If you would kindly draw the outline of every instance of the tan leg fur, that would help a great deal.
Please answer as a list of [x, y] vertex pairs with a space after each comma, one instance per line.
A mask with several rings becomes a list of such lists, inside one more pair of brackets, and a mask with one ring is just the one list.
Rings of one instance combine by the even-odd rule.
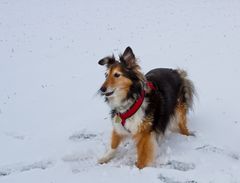
[[184, 135], [188, 135], [186, 136], [192, 135], [189, 132], [188, 128], [187, 127], [187, 109], [185, 104], [180, 103], [179, 105], [178, 103], [177, 110], [178, 120], [179, 132]]
[[147, 122], [143, 122], [143, 123], [139, 128], [139, 132], [133, 137], [136, 142], [137, 152], [137, 159], [136, 166], [140, 169], [141, 169], [152, 164], [155, 158], [155, 143], [156, 139], [154, 133], [155, 132], [151, 132], [150, 127], [151, 127], [150, 123], [146, 121]]
[[109, 162], [113, 157], [114, 159], [115, 153], [116, 155], [117, 148], [123, 139], [124, 137], [120, 135], [114, 130], [112, 132], [111, 142], [111, 146], [102, 158], [101, 158], [97, 161], [101, 164]]

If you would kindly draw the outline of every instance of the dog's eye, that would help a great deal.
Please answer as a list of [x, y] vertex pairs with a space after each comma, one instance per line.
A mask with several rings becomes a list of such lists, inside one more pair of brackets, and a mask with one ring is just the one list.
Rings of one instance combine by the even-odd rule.
[[108, 76], [107, 72], [106, 74], [105, 72], [105, 78], [109, 77]]
[[120, 77], [120, 74], [119, 73], [115, 73], [114, 76], [116, 78]]

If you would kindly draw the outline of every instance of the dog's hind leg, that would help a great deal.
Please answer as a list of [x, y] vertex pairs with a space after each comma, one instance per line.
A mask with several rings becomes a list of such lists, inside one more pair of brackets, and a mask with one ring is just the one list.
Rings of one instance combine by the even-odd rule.
[[179, 95], [178, 102], [175, 113], [177, 116], [179, 131], [181, 134], [189, 136], [189, 135], [196, 136], [192, 132], [190, 133], [187, 127], [187, 113], [193, 106], [193, 102], [194, 94], [196, 97], [196, 91], [192, 81], [188, 79], [186, 71], [180, 69], [176, 70], [178, 71], [179, 75], [182, 80], [180, 91]]
[[180, 133], [187, 136], [192, 135], [189, 131], [187, 127], [187, 108], [186, 104], [182, 103], [180, 103], [177, 105], [176, 112], [177, 118], [179, 130], [179, 134]]
[[114, 129], [112, 132], [111, 143], [111, 145], [109, 149], [107, 151], [103, 157], [98, 160], [98, 163], [103, 164], [109, 162], [113, 157], [114, 159], [115, 153], [116, 155], [117, 148], [123, 139], [124, 138], [123, 136], [118, 134]]

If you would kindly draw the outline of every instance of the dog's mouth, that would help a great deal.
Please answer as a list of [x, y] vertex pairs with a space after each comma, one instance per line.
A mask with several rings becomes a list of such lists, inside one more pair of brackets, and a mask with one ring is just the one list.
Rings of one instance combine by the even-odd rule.
[[102, 94], [105, 95], [107, 97], [111, 96], [114, 92], [114, 90], [110, 92], [106, 92]]

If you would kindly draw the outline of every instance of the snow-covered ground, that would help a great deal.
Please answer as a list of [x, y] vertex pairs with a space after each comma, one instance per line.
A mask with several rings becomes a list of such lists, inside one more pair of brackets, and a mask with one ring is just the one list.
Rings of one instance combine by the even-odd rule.
[[[240, 103], [240, 86], [239, 82], [240, 74], [240, 0], [234, 0], [148, 0], [124, 0], [120, 1], [108, 0], [104, 1], [94, 0], [85, 1], [81, 0], [0, 0], [0, 183], [7, 183], [32, 182], [36, 183], [113, 182], [118, 183], [126, 182], [199, 183], [240, 183], [240, 119], [239, 115]], [[139, 170], [134, 166], [135, 158], [134, 144], [130, 141], [122, 145], [116, 158], [107, 165], [98, 165], [97, 160], [105, 151], [107, 147], [111, 130], [111, 124], [108, 114], [108, 107], [96, 93], [104, 78], [104, 68], [97, 65], [97, 61], [103, 57], [113, 53], [117, 54], [123, 51], [126, 46], [131, 46], [139, 59], [144, 73], [154, 67], [180, 67], [186, 69], [197, 88], [199, 99], [195, 101], [195, 111], [189, 115], [189, 126], [191, 130], [196, 132], [196, 137], [186, 137], [175, 134], [169, 134], [159, 148], [156, 166]]]

